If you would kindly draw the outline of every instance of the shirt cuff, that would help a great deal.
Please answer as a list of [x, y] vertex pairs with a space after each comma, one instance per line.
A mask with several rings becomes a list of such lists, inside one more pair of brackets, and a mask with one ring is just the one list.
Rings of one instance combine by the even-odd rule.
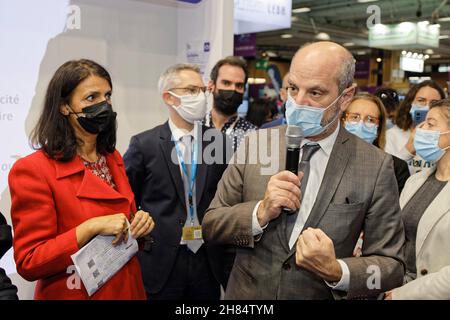
[[349, 287], [350, 277], [350, 272], [348, 267], [346, 263], [342, 260], [339, 259], [337, 260], [341, 267], [342, 271], [342, 276], [339, 282], [334, 282], [332, 283], [325, 281], [328, 286], [334, 290], [344, 291], [347, 292]]
[[262, 201], [259, 201], [256, 205], [253, 211], [252, 216], [252, 234], [253, 236], [257, 236], [263, 233], [264, 229], [266, 228], [268, 224], [264, 225], [266, 226], [261, 227], [258, 221], [257, 214], [257, 212]]

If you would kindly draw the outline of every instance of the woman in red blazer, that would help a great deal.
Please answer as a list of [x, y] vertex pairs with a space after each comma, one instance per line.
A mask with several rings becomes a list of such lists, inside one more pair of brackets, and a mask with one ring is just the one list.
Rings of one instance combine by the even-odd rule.
[[14, 231], [14, 253], [18, 273], [28, 281], [38, 280], [34, 299], [146, 299], [138, 259], [134, 257], [90, 298], [81, 282], [76, 280], [71, 256], [97, 235], [114, 235], [114, 244], [125, 241], [128, 233], [127, 220], [131, 221], [130, 230], [134, 238], [140, 238], [150, 233], [155, 224], [148, 213], [136, 210], [134, 199], [124, 168], [122, 157], [115, 149], [116, 137], [116, 115], [111, 106], [112, 81], [107, 71], [101, 66], [90, 60], [68, 61], [58, 69], [49, 84], [42, 114], [32, 136], [32, 141], [38, 151], [17, 161], [10, 172], [9, 183], [12, 201], [11, 213]]

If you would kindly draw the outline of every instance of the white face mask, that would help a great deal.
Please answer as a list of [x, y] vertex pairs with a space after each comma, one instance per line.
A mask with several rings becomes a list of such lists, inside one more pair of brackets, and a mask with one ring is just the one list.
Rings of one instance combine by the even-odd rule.
[[174, 109], [182, 118], [188, 122], [193, 124], [195, 121], [199, 121], [205, 118], [207, 110], [207, 103], [206, 96], [204, 92], [200, 92], [197, 96], [190, 95], [180, 96], [173, 93], [169, 91], [169, 94], [179, 99], [180, 99], [180, 105], [176, 106], [172, 105]]

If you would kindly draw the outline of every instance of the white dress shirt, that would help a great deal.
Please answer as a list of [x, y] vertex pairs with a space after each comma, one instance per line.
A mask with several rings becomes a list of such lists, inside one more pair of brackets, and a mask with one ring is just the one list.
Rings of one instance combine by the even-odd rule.
[[[310, 161], [310, 172], [305, 192], [302, 196], [300, 209], [290, 238], [289, 245], [291, 249], [295, 244], [310, 214], [316, 200], [317, 195], [321, 185], [328, 162], [330, 156], [340, 128], [340, 123], [336, 130], [329, 136], [319, 141], [311, 141], [307, 139], [303, 139], [301, 146], [310, 143], [316, 143], [320, 145], [320, 149], [314, 153]], [[348, 267], [343, 261], [338, 259], [342, 269], [343, 274], [341, 280], [335, 285], [327, 284], [334, 289], [337, 290], [347, 291], [348, 289], [350, 274]], [[257, 217], [257, 211], [261, 202], [261, 201], [257, 203], [253, 212], [252, 227], [253, 235], [256, 236], [261, 235], [265, 226], [262, 228], [259, 224]], [[303, 150], [301, 150], [299, 159], [301, 160]]]
[[[181, 154], [185, 154], [186, 147], [182, 140], [183, 137], [189, 135], [192, 137], [191, 150], [196, 144], [198, 140], [196, 133], [199, 125], [195, 122], [194, 127], [191, 131], [177, 127], [169, 117], [168, 123], [172, 134], [173, 140], [177, 143], [180, 150]], [[198, 221], [196, 201], [196, 186], [194, 183], [193, 190], [193, 197], [192, 195], [194, 206], [194, 218], [196, 221], [196, 225], [199, 224]], [[183, 178], [184, 191], [185, 195], [186, 207], [187, 209], [189, 207], [188, 200], [188, 186], [186, 183], [188, 179]], [[204, 241], [202, 240], [189, 240], [193, 243], [194, 241], [199, 242], [196, 244], [197, 250]], [[180, 159], [178, 159], [179, 166], [182, 177], [184, 176], [184, 172], [182, 168]], [[180, 238], [180, 244], [184, 245], [188, 243], [184, 240]], [[185, 227], [189, 222], [189, 216], [187, 216]], [[187, 166], [191, 164], [186, 163]]]
[[[169, 118], [168, 122], [170, 130], [172, 134], [174, 141], [181, 142], [182, 137], [186, 136], [187, 135], [191, 135], [193, 138], [193, 146], [197, 142], [197, 138], [195, 134], [195, 133], [197, 129], [197, 123], [194, 124], [194, 128], [190, 131], [180, 128], [177, 127], [170, 118]], [[185, 147], [184, 143], [179, 143], [178, 145], [182, 155], [185, 151]], [[180, 168], [182, 175], [183, 173], [182, 169], [180, 164]]]

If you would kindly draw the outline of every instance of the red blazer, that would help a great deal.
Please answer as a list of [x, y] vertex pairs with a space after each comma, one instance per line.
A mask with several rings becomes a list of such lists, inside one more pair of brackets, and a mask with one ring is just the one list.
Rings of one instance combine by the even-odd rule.
[[9, 175], [9, 183], [12, 201], [11, 214], [14, 231], [14, 254], [18, 273], [27, 280], [32, 281], [38, 280], [35, 292], [35, 299], [146, 299], [140, 268], [137, 257], [133, 258], [91, 297], [89, 297], [81, 281], [81, 289], [73, 289], [75, 275], [69, 272], [73, 263], [70, 256], [79, 250], [76, 238], [76, 227], [90, 218], [117, 213], [123, 213], [130, 219], [130, 212], [136, 212], [133, 194], [129, 185], [122, 158], [117, 151], [106, 156], [107, 163], [117, 187], [116, 191], [88, 170], [78, 156], [66, 163], [50, 159], [40, 150], [28, 156], [20, 159], [14, 165]]

